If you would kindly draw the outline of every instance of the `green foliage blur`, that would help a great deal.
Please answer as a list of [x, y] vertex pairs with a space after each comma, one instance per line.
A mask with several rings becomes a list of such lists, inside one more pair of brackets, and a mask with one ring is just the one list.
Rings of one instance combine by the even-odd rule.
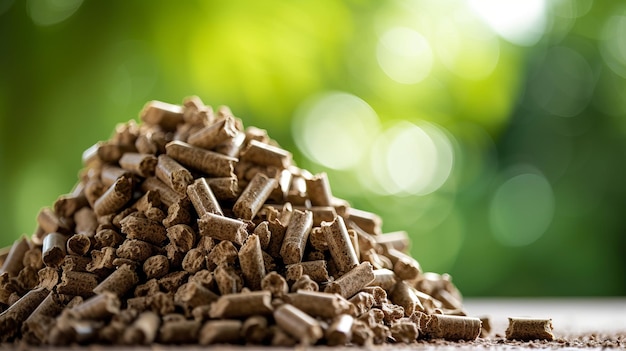
[[601, 296], [626, 294], [626, 185], [626, 3], [622, 1], [563, 0], [331, 1], [162, 1], [0, 0], [0, 246], [9, 246], [18, 236], [34, 232], [37, 211], [72, 189], [81, 166], [81, 153], [95, 142], [109, 138], [116, 124], [135, 118], [146, 101], [155, 99], [180, 104], [185, 96], [199, 95], [207, 105], [228, 105], [247, 125], [263, 128], [285, 148], [293, 152], [298, 165], [313, 172], [328, 172], [334, 195], [349, 200], [354, 207], [381, 214], [384, 231], [406, 230], [412, 238], [412, 253], [427, 271], [449, 272], [465, 296]]

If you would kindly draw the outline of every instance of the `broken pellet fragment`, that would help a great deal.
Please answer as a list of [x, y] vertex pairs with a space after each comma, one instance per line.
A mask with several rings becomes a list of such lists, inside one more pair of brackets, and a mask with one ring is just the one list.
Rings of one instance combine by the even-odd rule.
[[554, 340], [552, 320], [543, 318], [534, 318], [508, 317], [509, 323], [505, 333], [507, 339], [512, 340], [514, 339], [519, 340]]
[[288, 304], [283, 304], [274, 311], [274, 318], [277, 324], [290, 335], [301, 343], [305, 345], [315, 344], [319, 339], [323, 337], [323, 331], [318, 321], [292, 305]]
[[233, 206], [233, 211], [235, 215], [242, 219], [248, 220], [252, 220], [268, 198], [272, 191], [277, 185], [277, 180], [269, 177], [262, 173], [257, 173], [248, 184]]

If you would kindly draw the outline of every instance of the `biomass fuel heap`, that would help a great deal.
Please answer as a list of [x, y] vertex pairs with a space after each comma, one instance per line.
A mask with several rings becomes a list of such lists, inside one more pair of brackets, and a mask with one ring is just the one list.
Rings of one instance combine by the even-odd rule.
[[409, 241], [405, 232], [382, 233], [380, 216], [350, 207], [347, 201], [333, 197], [326, 173], [313, 174], [294, 165], [291, 154], [277, 145], [263, 129], [245, 128], [226, 106], [213, 111], [196, 97], [186, 98], [182, 106], [156, 101], [148, 102], [140, 113], [141, 125], [131, 121], [117, 127], [110, 141], [99, 142], [84, 152], [80, 180], [70, 194], [60, 196], [51, 208], [43, 208], [37, 216], [38, 230], [29, 238], [21, 238], [4, 254], [0, 274], [0, 335], [3, 342], [18, 341], [41, 345], [94, 344], [144, 344], [161, 343], [194, 344], [236, 343], [276, 345], [313, 344], [342, 345], [356, 344], [409, 343], [422, 339], [474, 340], [480, 333], [481, 320], [465, 316], [461, 295], [446, 275], [422, 272], [419, 263], [408, 254]]

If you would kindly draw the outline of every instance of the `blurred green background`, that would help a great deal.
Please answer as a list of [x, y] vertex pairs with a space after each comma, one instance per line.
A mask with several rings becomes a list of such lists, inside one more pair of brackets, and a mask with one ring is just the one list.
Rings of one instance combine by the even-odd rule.
[[154, 99], [181, 104], [183, 97], [195, 94], [212, 106], [227, 104], [246, 124], [264, 128], [284, 147], [292, 151], [298, 165], [313, 172], [328, 171], [334, 195], [348, 199], [356, 207], [381, 214], [385, 231], [407, 230], [412, 238], [412, 253], [427, 271], [448, 272], [466, 296], [587, 296], [626, 295], [626, 184], [626, 3], [622, 1], [515, 0], [511, 1], [372, 1], [148, 1], [0, 0], [0, 245], [7, 246], [20, 235], [33, 233], [37, 211], [71, 189], [81, 167], [81, 152], [97, 141], [109, 138], [116, 124], [136, 117], [145, 102]]

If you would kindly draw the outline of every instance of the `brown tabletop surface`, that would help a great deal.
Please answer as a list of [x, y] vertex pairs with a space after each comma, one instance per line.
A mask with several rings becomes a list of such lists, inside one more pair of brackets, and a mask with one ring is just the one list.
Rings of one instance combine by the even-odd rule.
[[[489, 316], [493, 331], [488, 338], [469, 342], [449, 342], [442, 340], [419, 341], [412, 344], [396, 344], [371, 347], [367, 349], [399, 350], [485, 350], [576, 349], [626, 349], [626, 297], [615, 298], [506, 298], [468, 298], [464, 303], [469, 316]], [[118, 350], [173, 351], [217, 350], [238, 351], [288, 349], [283, 348], [252, 346], [190, 346], [158, 345], [135, 347], [126, 347], [97, 345], [62, 347], [35, 347], [15, 345], [0, 345], [0, 349], [36, 350], [79, 351], [85, 350], [98, 351]], [[551, 318], [553, 322], [555, 341], [538, 341], [522, 342], [505, 340], [504, 336], [508, 323], [508, 317], [524, 317]], [[310, 349], [329, 350], [353, 350], [359, 347], [343, 347], [335, 348], [320, 346], [296, 347], [300, 350]]]

